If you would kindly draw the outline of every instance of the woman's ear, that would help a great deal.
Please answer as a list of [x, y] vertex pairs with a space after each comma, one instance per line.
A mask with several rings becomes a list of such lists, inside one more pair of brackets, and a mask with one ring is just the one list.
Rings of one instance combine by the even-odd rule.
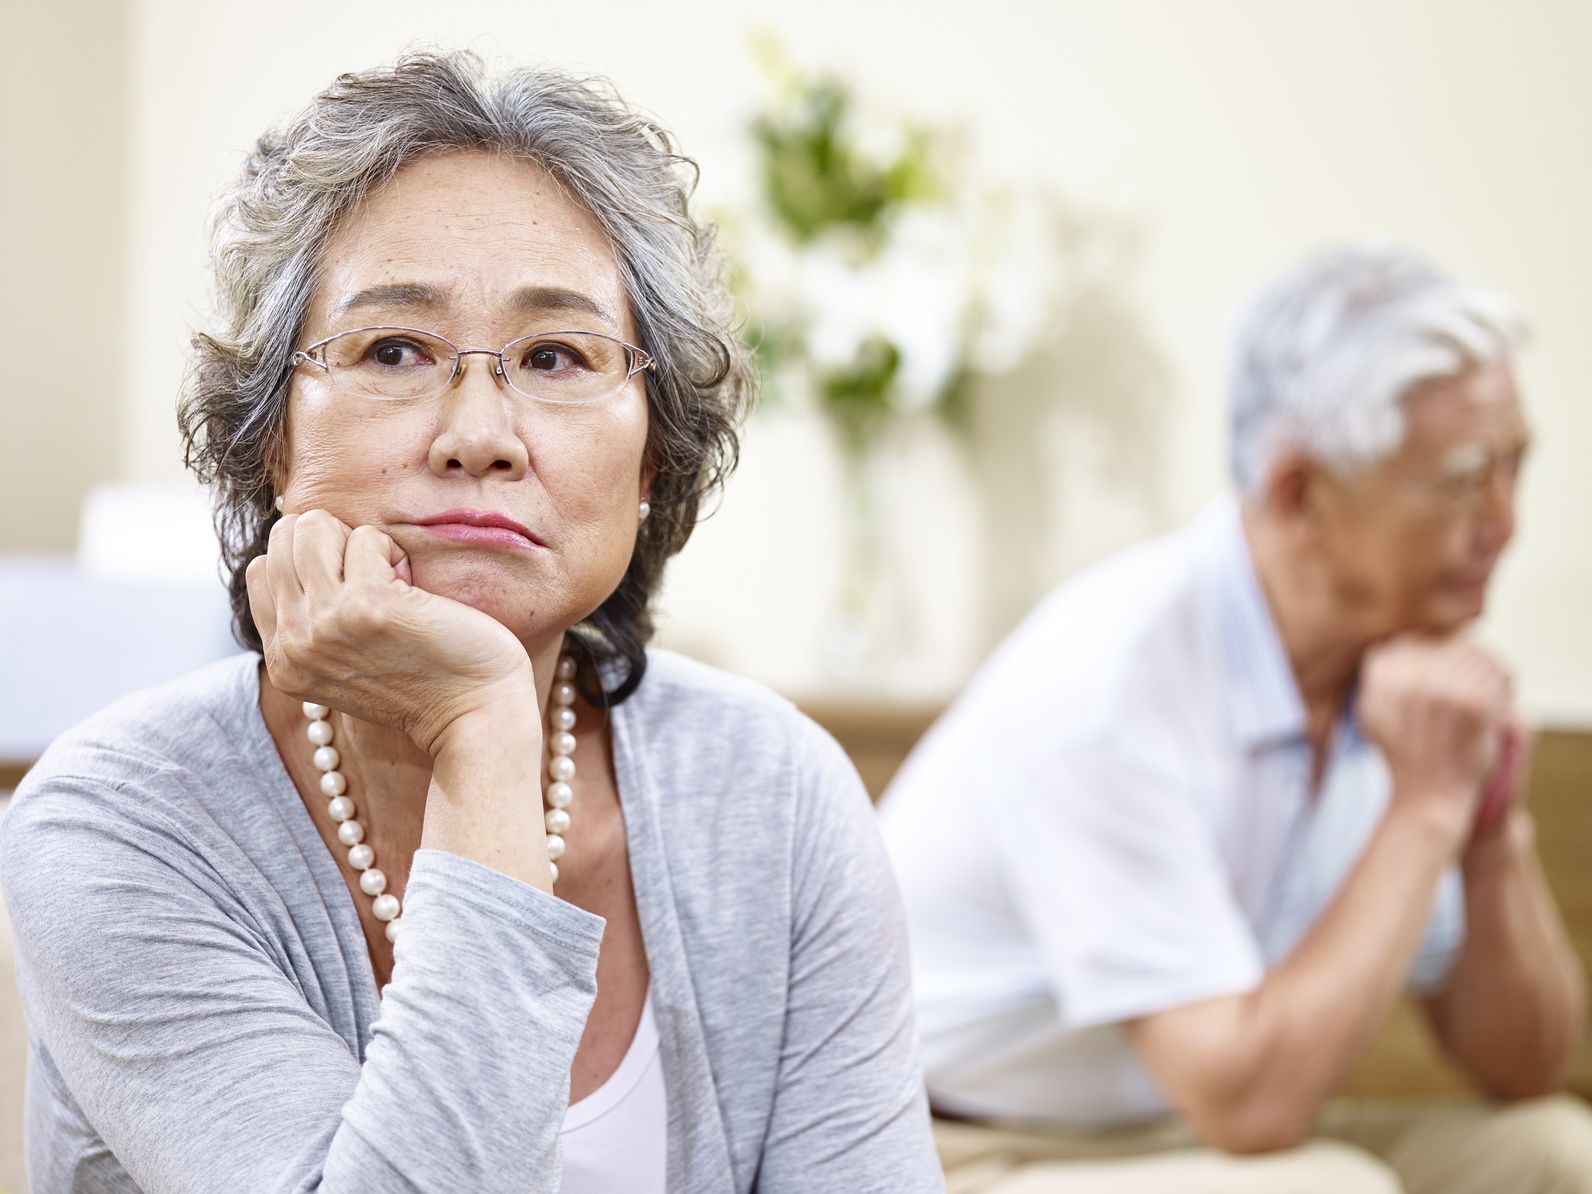
[[290, 464], [285, 427], [271, 437], [265, 448], [264, 465], [270, 494], [274, 497], [284, 493], [290, 481]]

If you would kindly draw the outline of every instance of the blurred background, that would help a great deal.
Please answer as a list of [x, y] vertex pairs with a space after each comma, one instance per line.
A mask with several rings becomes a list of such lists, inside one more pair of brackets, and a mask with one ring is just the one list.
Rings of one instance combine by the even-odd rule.
[[[382, 63], [410, 45], [472, 46], [496, 65], [546, 63], [605, 75], [675, 132], [702, 169], [699, 204], [719, 217], [772, 393], [746, 431], [741, 472], [668, 576], [660, 642], [772, 684], [831, 721], [872, 782], [1039, 595], [1108, 550], [1181, 522], [1226, 490], [1224, 373], [1232, 328], [1253, 291], [1306, 253], [1343, 239], [1395, 239], [1516, 298], [1535, 333], [1519, 371], [1539, 440], [1521, 492], [1521, 533], [1499, 576], [1482, 633], [1516, 667], [1528, 712], [1565, 736], [1592, 731], [1592, 404], [1586, 400], [1585, 330], [1592, 321], [1592, 6], [1578, 0], [1198, 0], [760, 4], [726, 0], [559, 5], [281, 0], [267, 6], [176, 0], [45, 4], [0, 0], [0, 321], [9, 345], [0, 391], [0, 789], [13, 782], [52, 734], [112, 698], [231, 650], [204, 500], [184, 479], [173, 416], [188, 334], [208, 318], [205, 225], [210, 199], [260, 131], [291, 114], [338, 72]], [[16, 1122], [0, 1088], [0, 1134]], [[0, 1064], [20, 1073], [20, 1044]]]
[[[6, 0], [0, 67], [5, 258], [0, 318], [12, 347], [4, 390], [6, 467], [0, 470], [0, 552], [34, 554], [41, 603], [0, 597], [0, 651], [43, 655], [62, 687], [95, 684], [32, 618], [78, 599], [47, 557], [66, 555], [121, 601], [213, 575], [201, 501], [185, 500], [173, 413], [188, 334], [208, 316], [204, 226], [210, 199], [255, 137], [342, 70], [382, 63], [410, 44], [471, 45], [495, 63], [550, 63], [611, 76], [627, 98], [658, 115], [702, 166], [701, 206], [724, 217], [727, 245], [743, 249], [748, 316], [767, 342], [822, 294], [861, 343], [876, 321], [908, 359], [862, 447], [863, 496], [819, 384], [784, 357], [775, 395], [747, 430], [744, 468], [672, 571], [662, 605], [662, 641], [805, 698], [847, 692], [920, 704], [940, 702], [1042, 591], [1110, 548], [1181, 521], [1225, 489], [1223, 385], [1230, 330], [1253, 290], [1303, 254], [1343, 238], [1394, 238], [1517, 298], [1536, 332], [1520, 372], [1541, 443], [1524, 482], [1521, 536], [1501, 572], [1484, 633], [1518, 666], [1528, 706], [1549, 722], [1592, 722], [1592, 478], [1583, 330], [1592, 320], [1592, 77], [1584, 68], [1592, 6], [1569, 0], [1309, 4], [1230, 0], [885, 5], [813, 0], [796, 10], [716, 0], [557, 6], [474, 0], [450, 4], [279, 1], [268, 9], [185, 0], [25, 5]], [[796, 172], [828, 84], [843, 91], [840, 136], [856, 176], [807, 211], [770, 215], [770, 156]], [[0, 713], [17, 733], [47, 728], [57, 696], [33, 683]], [[71, 636], [130, 650], [122, 621], [91, 599]], [[949, 419], [935, 412], [936, 338], [974, 372], [958, 380]], [[909, 227], [869, 262], [867, 197], [880, 173], [884, 225]], [[859, 535], [872, 534], [875, 606], [846, 589]], [[138, 644], [181, 671], [193, 634]], [[948, 344], [1005, 296], [994, 331], [966, 346]], [[830, 366], [851, 348], [806, 322]], [[805, 245], [769, 252], [794, 221], [812, 234]], [[835, 231], [857, 194], [865, 214]], [[179, 609], [168, 591], [145, 617]]]

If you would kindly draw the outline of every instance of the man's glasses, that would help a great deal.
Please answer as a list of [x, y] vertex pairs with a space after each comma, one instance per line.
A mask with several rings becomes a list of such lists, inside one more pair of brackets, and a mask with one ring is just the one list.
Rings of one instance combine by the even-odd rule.
[[339, 390], [377, 401], [403, 401], [431, 399], [444, 392], [459, 377], [464, 356], [478, 354], [494, 358], [494, 372], [519, 394], [537, 401], [557, 405], [576, 405], [600, 401], [615, 394], [633, 374], [654, 367], [654, 358], [640, 348], [605, 334], [582, 331], [541, 332], [512, 340], [500, 350], [458, 348], [439, 334], [403, 327], [369, 327], [339, 333], [292, 353], [291, 366], [310, 365], [322, 370]]
[[1461, 453], [1435, 476], [1427, 478], [1402, 478], [1400, 483], [1405, 492], [1434, 512], [1458, 516], [1473, 514], [1489, 501], [1500, 479], [1512, 493], [1517, 483], [1526, 457], [1525, 447], [1499, 452], [1480, 447], [1474, 447]]

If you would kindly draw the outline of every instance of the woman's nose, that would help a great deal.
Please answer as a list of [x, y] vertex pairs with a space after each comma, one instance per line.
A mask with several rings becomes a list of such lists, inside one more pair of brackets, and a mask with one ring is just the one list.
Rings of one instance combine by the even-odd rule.
[[430, 467], [438, 475], [460, 472], [475, 477], [501, 473], [506, 479], [518, 479], [529, 467], [529, 452], [517, 426], [515, 409], [520, 400], [498, 377], [499, 362], [490, 355], [471, 355], [461, 358], [459, 376], [440, 397], [437, 429], [428, 456]]

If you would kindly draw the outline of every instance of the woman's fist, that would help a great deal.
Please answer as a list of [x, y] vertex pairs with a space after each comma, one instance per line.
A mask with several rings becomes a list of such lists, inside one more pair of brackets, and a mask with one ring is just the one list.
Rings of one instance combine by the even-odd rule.
[[349, 527], [322, 509], [282, 517], [272, 528], [266, 554], [250, 562], [246, 574], [247, 588], [271, 683], [295, 698], [316, 701], [360, 719], [397, 728], [434, 756], [449, 726], [461, 717], [503, 701], [523, 702], [530, 723], [539, 725], [531, 664], [523, 647], [507, 628], [483, 612], [413, 586], [408, 557], [388, 535], [372, 526]]

